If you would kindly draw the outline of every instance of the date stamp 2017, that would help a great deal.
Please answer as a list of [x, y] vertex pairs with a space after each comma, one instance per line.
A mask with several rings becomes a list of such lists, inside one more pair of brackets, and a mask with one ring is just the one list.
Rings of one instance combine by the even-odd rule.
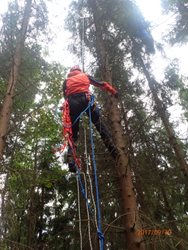
[[172, 230], [170, 229], [139, 229], [137, 232], [138, 236], [146, 236], [146, 235], [150, 236], [148, 235], [153, 236], [163, 236], [161, 235], [170, 236], [172, 234]]

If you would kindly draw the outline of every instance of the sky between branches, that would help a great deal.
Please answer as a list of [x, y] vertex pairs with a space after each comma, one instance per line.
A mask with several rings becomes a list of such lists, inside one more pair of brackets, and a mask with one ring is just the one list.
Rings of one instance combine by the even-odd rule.
[[[68, 7], [71, 1], [71, 0], [54, 0], [50, 1], [47, 1], [48, 11], [49, 9], [49, 15], [50, 27], [54, 36], [53, 40], [49, 45], [47, 49], [49, 50], [49, 56], [46, 58], [50, 61], [57, 61], [66, 66], [70, 68], [73, 64], [77, 64], [80, 62], [80, 58], [78, 58], [69, 52], [67, 49], [69, 42], [70, 36], [69, 32], [64, 30], [64, 19], [66, 16], [68, 11]], [[162, 35], [164, 34], [166, 29], [173, 23], [174, 16], [166, 16], [162, 15], [162, 10], [160, 4], [160, 0], [136, 0], [136, 1], [144, 16], [151, 24], [151, 28], [152, 34], [154, 38], [157, 42], [161, 42]], [[166, 61], [162, 57], [160, 53], [156, 53], [153, 59], [153, 72], [158, 80], [163, 79], [163, 71], [165, 67], [172, 59], [177, 58], [179, 59], [181, 73], [184, 75], [188, 75], [187, 70], [187, 66], [188, 62], [187, 55], [188, 45], [182, 46], [181, 47], [175, 46], [171, 47], [166, 44], [164, 48], [166, 55]], [[0, 14], [5, 12], [7, 9], [9, 0], [0, 1]], [[0, 19], [0, 28], [2, 24]]]

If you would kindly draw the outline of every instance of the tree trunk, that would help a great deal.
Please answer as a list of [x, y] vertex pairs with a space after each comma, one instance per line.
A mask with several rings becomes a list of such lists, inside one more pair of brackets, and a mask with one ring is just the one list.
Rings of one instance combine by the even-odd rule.
[[29, 192], [29, 205], [27, 211], [27, 246], [34, 249], [37, 241], [36, 233], [37, 219], [39, 215], [38, 212], [37, 207], [36, 192], [35, 190], [37, 186], [37, 171], [38, 157], [37, 152], [38, 154], [38, 144], [37, 142], [34, 148], [33, 147], [34, 155], [34, 164], [33, 168], [32, 181], [31, 186]]
[[5, 236], [6, 230], [5, 226], [6, 222], [5, 216], [6, 208], [6, 200], [7, 196], [6, 198], [7, 190], [7, 184], [9, 175], [7, 173], [6, 176], [1, 175], [2, 181], [2, 183], [0, 183], [2, 189], [0, 191], [1, 195], [0, 200], [1, 198], [0, 207], [1, 205], [0, 209], [1, 213], [0, 211], [0, 238], [3, 238]]
[[3, 103], [1, 110], [0, 117], [0, 160], [4, 159], [3, 158], [3, 154], [5, 146], [6, 138], [8, 131], [9, 124], [10, 120], [11, 112], [13, 104], [13, 100], [15, 88], [19, 74], [19, 69], [21, 62], [21, 58], [25, 40], [26, 36], [26, 33], [30, 17], [32, 0], [27, 0], [26, 3], [23, 18], [22, 25], [19, 36], [17, 40], [17, 43], [14, 55], [13, 56], [12, 64], [11, 68], [10, 73], [7, 89]]
[[140, 55], [137, 55], [140, 57], [139, 59], [144, 73], [148, 82], [149, 87], [152, 93], [155, 103], [158, 114], [162, 121], [166, 130], [167, 134], [169, 138], [169, 142], [173, 149], [175, 153], [177, 161], [178, 162], [180, 166], [182, 171], [183, 171], [185, 176], [188, 178], [188, 164], [186, 161], [185, 153], [182, 147], [179, 143], [172, 126], [170, 123], [166, 109], [162, 102], [159, 98], [157, 94], [157, 90], [156, 83], [155, 79], [151, 78], [150, 75]]
[[[140, 227], [138, 211], [134, 189], [133, 185], [132, 178], [131, 170], [129, 162], [128, 145], [127, 141], [124, 137], [123, 129], [120, 123], [121, 119], [120, 113], [120, 109], [118, 107], [118, 102], [116, 98], [110, 96], [109, 101], [110, 106], [108, 107], [110, 111], [110, 118], [111, 123], [115, 141], [114, 142], [116, 147], [118, 151], [117, 164], [117, 169], [118, 173], [121, 192], [122, 204], [124, 223], [126, 229], [125, 232], [125, 244], [127, 248], [132, 250], [145, 249], [145, 247], [142, 238], [138, 233]], [[92, 10], [93, 14], [94, 22], [96, 30], [96, 50], [98, 58], [99, 66], [104, 80], [112, 83], [112, 78], [111, 74], [110, 67], [108, 60], [108, 53], [105, 48], [105, 44], [103, 39], [104, 35], [103, 33], [104, 29], [103, 25], [103, 21], [100, 17], [100, 9], [98, 8], [96, 0], [87, 0]]]

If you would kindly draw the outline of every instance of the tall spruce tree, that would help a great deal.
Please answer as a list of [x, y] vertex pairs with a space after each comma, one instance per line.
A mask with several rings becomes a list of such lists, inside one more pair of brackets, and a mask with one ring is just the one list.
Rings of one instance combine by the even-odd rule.
[[4, 150], [7, 133], [10, 120], [11, 111], [12, 109], [15, 86], [17, 82], [19, 74], [19, 70], [21, 62], [23, 47], [24, 49], [24, 43], [26, 38], [26, 34], [30, 17], [31, 12], [32, 2], [31, 0], [26, 1], [26, 2], [20, 29], [19, 34], [15, 42], [15, 50], [13, 53], [13, 59], [11, 63], [10, 74], [7, 87], [6, 93], [3, 104], [2, 105], [0, 119], [0, 160], [4, 159], [3, 158], [3, 152]]
[[[2, 105], [1, 112], [0, 132], [1, 136], [0, 142], [0, 155], [1, 161], [3, 156], [3, 152], [7, 135], [9, 132], [11, 115], [12, 111], [13, 103], [17, 97], [19, 91], [19, 95], [25, 92], [26, 94], [26, 88], [33, 89], [31, 77], [26, 73], [31, 65], [31, 57], [38, 57], [37, 51], [39, 47], [36, 42], [36, 39], [39, 39], [39, 35], [46, 32], [45, 28], [47, 23], [46, 9], [45, 5], [43, 1], [34, 2], [27, 0], [23, 6], [15, 1], [9, 3], [9, 11], [5, 15], [3, 19], [2, 38], [1, 49], [1, 53], [3, 57], [3, 61], [1, 61], [1, 75], [4, 85], [7, 81], [6, 91], [4, 88], [5, 93], [1, 92], [4, 97]], [[29, 22], [31, 14], [33, 18], [31, 23]], [[26, 79], [28, 80], [27, 84], [25, 86], [22, 82], [26, 83]], [[33, 71], [35, 69], [34, 64], [32, 64]], [[32, 49], [35, 54], [36, 55], [32, 54]], [[21, 71], [24, 72], [22, 75]], [[38, 61], [34, 59], [35, 62]], [[31, 79], [27, 79], [29, 77]]]
[[[137, 38], [141, 46], [145, 46], [145, 49], [149, 52], [153, 52], [153, 41], [147, 29], [147, 26], [140, 14], [140, 17], [143, 21], [139, 23], [137, 15], [139, 12], [135, 5], [129, 1], [119, 1], [114, 4], [111, 0], [107, 5], [102, 1], [97, 2], [95, 1], [79, 1], [76, 7], [81, 11], [81, 8], [90, 13], [90, 17], [88, 21], [86, 19], [86, 34], [85, 41], [88, 46], [98, 61], [100, 75], [104, 80], [112, 82], [115, 70], [118, 66], [121, 67], [117, 60], [121, 61], [123, 57], [119, 56], [121, 52], [124, 57], [127, 52], [118, 48], [124, 40], [128, 50], [128, 43], [131, 41], [130, 37], [131, 35]], [[126, 231], [127, 246], [131, 246], [134, 249], [142, 249], [143, 245], [141, 238], [139, 239], [137, 231], [139, 228], [139, 219], [135, 221], [135, 214], [138, 219], [138, 212], [134, 190], [132, 182], [131, 171], [132, 171], [129, 162], [129, 147], [127, 137], [124, 137], [123, 127], [121, 125], [121, 111], [118, 107], [117, 99], [109, 98], [107, 109], [111, 108], [110, 116], [107, 118], [111, 121], [111, 125], [114, 142], [118, 150], [117, 170], [119, 175], [119, 181], [121, 190], [123, 213], [125, 214], [124, 219], [124, 223]], [[126, 28], [126, 33], [118, 32], [122, 26]], [[76, 27], [76, 25], [72, 26], [70, 24], [69, 28]], [[123, 13], [122, 9], [126, 9], [127, 11]], [[87, 27], [94, 27], [88, 30]], [[121, 20], [119, 17], [119, 12], [121, 15]], [[123, 39], [122, 35], [125, 35], [125, 39]], [[118, 28], [117, 33], [114, 29]], [[107, 12], [111, 14], [108, 17]], [[142, 31], [140, 32], [140, 27]]]
[[188, 177], [188, 164], [186, 160], [186, 153], [183, 148], [181, 144], [180, 144], [172, 125], [169, 120], [169, 115], [163, 99], [161, 100], [158, 95], [158, 90], [159, 92], [160, 85], [155, 79], [151, 77], [149, 72], [140, 56], [138, 54], [138, 57], [140, 57], [141, 66], [146, 77], [148, 82], [148, 84], [153, 96], [158, 114], [162, 121], [167, 132], [169, 138], [169, 142], [173, 149], [175, 153], [176, 157], [181, 169], [183, 172], [186, 178]]
[[[98, 59], [98, 64], [99, 68], [97, 72], [98, 77], [102, 78], [111, 82], [116, 82], [118, 87], [122, 93], [120, 105], [118, 107], [119, 111], [115, 109], [116, 121], [121, 122], [122, 128], [121, 133], [127, 136], [123, 140], [128, 158], [130, 159], [130, 151], [131, 153], [132, 163], [129, 162], [135, 169], [134, 179], [138, 194], [138, 200], [143, 204], [147, 204], [143, 197], [143, 193], [147, 192], [148, 196], [146, 199], [149, 203], [151, 207], [151, 216], [153, 220], [158, 206], [157, 202], [158, 198], [155, 195], [156, 204], [150, 204], [151, 198], [149, 194], [150, 190], [149, 186], [152, 185], [152, 181], [148, 182], [148, 186], [143, 184], [148, 173], [143, 170], [144, 175], [138, 183], [139, 172], [142, 166], [146, 166], [148, 160], [148, 170], [153, 169], [159, 177], [156, 187], [164, 201], [159, 206], [166, 208], [165, 217], [168, 221], [172, 218], [175, 218], [175, 211], [171, 209], [166, 197], [165, 191], [158, 186], [159, 181], [163, 183], [160, 176], [161, 174], [160, 166], [168, 166], [167, 162], [173, 160], [173, 167], [177, 167], [176, 161], [172, 153], [175, 143], [170, 140], [171, 147], [163, 145], [164, 149], [159, 152], [157, 144], [162, 142], [162, 135], [159, 137], [151, 132], [154, 126], [158, 134], [159, 132], [156, 124], [160, 123], [158, 117], [162, 117], [160, 112], [155, 113], [157, 104], [159, 108], [158, 98], [156, 96], [157, 90], [153, 91], [153, 87], [150, 80], [150, 90], [146, 87], [142, 91], [147, 95], [154, 94], [149, 103], [154, 103], [155, 107], [154, 112], [151, 110], [149, 111], [154, 113], [149, 120], [151, 124], [150, 131], [144, 130], [146, 124], [144, 119], [138, 121], [137, 125], [145, 136], [140, 136], [140, 143], [135, 144], [130, 135], [130, 131], [138, 138], [137, 133], [137, 127], [134, 127], [131, 131], [129, 122], [134, 119], [134, 115], [143, 117], [143, 112], [133, 102], [129, 105], [123, 95], [125, 88], [127, 87], [126, 91], [132, 93], [126, 77], [127, 84], [122, 85], [123, 81], [121, 77], [122, 73], [119, 69], [124, 68], [124, 61], [127, 69], [129, 77], [133, 74], [131, 67], [135, 66], [143, 70], [146, 76], [150, 75], [149, 71], [143, 63], [145, 59], [148, 66], [151, 61], [147, 55], [154, 52], [154, 43], [148, 29], [148, 25], [140, 15], [139, 11], [133, 11], [134, 7], [134, 3], [127, 1], [119, 1], [114, 4], [111, 0], [106, 5], [104, 1], [90, 2], [92, 1], [74, 1], [72, 7], [70, 15], [67, 22], [74, 35], [74, 46], [74, 50], [79, 47], [79, 40], [77, 35], [83, 34], [82, 24], [76, 13], [86, 13], [85, 24], [85, 41], [86, 45], [90, 50], [94, 57]], [[184, 171], [186, 174], [187, 168], [182, 145], [178, 143], [176, 153], [177, 161], [179, 161], [180, 166], [184, 166]], [[168, 116], [162, 121], [169, 124], [166, 128], [167, 133], [163, 131], [165, 135], [165, 142], [169, 138], [174, 138], [174, 132], [170, 126], [173, 136], [169, 132], [170, 125]], [[136, 145], [141, 148], [140, 144], [146, 145], [146, 152], [143, 154], [137, 150]], [[113, 115], [107, 118], [110, 120], [112, 134], [115, 140], [117, 134], [113, 133], [114, 129], [112, 119]], [[113, 101], [109, 100], [111, 106], [107, 108], [107, 113], [112, 113], [108, 111], [113, 109]], [[126, 114], [130, 109], [132, 113], [131, 119]], [[173, 168], [171, 174], [178, 175], [176, 170]], [[165, 98], [159, 104], [166, 103]], [[177, 225], [171, 225], [177, 231]], [[103, 102], [108, 103], [103, 95]], [[145, 154], [147, 161], [142, 161]], [[160, 247], [165, 249], [165, 242]], [[153, 143], [149, 143], [150, 135]], [[143, 186], [143, 192], [138, 188]], [[151, 168], [155, 161], [155, 167]], [[107, 104], [103, 105], [104, 110]], [[163, 162], [163, 157], [167, 160]], [[153, 180], [153, 175], [151, 172], [151, 177]], [[164, 153], [168, 151], [169, 155]], [[138, 123], [143, 120], [142, 124]], [[185, 191], [183, 183], [182, 187]], [[153, 159], [152, 155], [156, 156]], [[158, 219], [161, 221], [162, 217]], [[137, 110], [132, 107], [138, 108]], [[122, 117], [124, 120], [122, 123]], [[126, 199], [126, 205], [128, 204]]]
[[[140, 241], [142, 237], [135, 237], [141, 220], [141, 229], [172, 230], [172, 235], [146, 235], [144, 239], [145, 249], [187, 249], [187, 226], [185, 221], [188, 205], [186, 180], [182, 178], [175, 155], [169, 142], [169, 137], [164, 126], [161, 121], [152, 92], [145, 82], [145, 77], [141, 73], [135, 81], [136, 67], [142, 72], [145, 67], [150, 76], [150, 61], [148, 55], [154, 52], [154, 42], [149, 32], [147, 24], [132, 1], [73, 1], [70, 15], [68, 20], [69, 28], [73, 31], [75, 52], [79, 54], [80, 42], [79, 34], [84, 34], [85, 43], [97, 62], [97, 66], [93, 70], [98, 78], [113, 82], [118, 89], [120, 94], [118, 101], [112, 97], [106, 96], [100, 91], [96, 91], [97, 98], [104, 111], [102, 116], [113, 136], [115, 144], [119, 147], [119, 158], [114, 163], [102, 143], [99, 134], [94, 130], [95, 147], [101, 200], [101, 208], [103, 216], [102, 225], [107, 249], [143, 249], [144, 245]], [[88, 226], [88, 219], [84, 201], [81, 205], [82, 243], [78, 239], [80, 233], [77, 203], [77, 195], [75, 178], [65, 178], [66, 171], [61, 171], [62, 160], [56, 159], [56, 155], [51, 154], [52, 145], [61, 141], [59, 118], [54, 110], [60, 99], [61, 80], [65, 77], [63, 68], [56, 64], [49, 65], [41, 56], [41, 48], [36, 44], [27, 44], [36, 34], [31, 27], [30, 39], [26, 41], [20, 69], [19, 79], [15, 88], [14, 100], [7, 142], [6, 159], [4, 163], [6, 173], [5, 184], [1, 191], [1, 226], [0, 249], [79, 249], [81, 243], [83, 249], [90, 249], [90, 242]], [[158, 97], [166, 109], [172, 104], [171, 97], [173, 91], [178, 91], [185, 111], [187, 107], [185, 86], [180, 78], [174, 72], [175, 68], [171, 67], [168, 71], [162, 87], [158, 82], [156, 92]], [[9, 36], [6, 41], [6, 46], [13, 46], [11, 50], [1, 49], [1, 55], [6, 63], [0, 63], [0, 81], [3, 85], [0, 92], [1, 98], [5, 92], [10, 59], [15, 46]], [[84, 129], [89, 136], [88, 122], [84, 117], [80, 131], [80, 141], [77, 152], [81, 154], [83, 171], [87, 162], [84, 146]], [[94, 249], [98, 249], [95, 221], [94, 217], [90, 217], [91, 229], [91, 239]], [[82, 19], [76, 13], [86, 14], [84, 31]], [[89, 155], [90, 140], [86, 137]], [[89, 200], [92, 200], [90, 193], [94, 189], [89, 189]], [[179, 143], [186, 151], [186, 144]], [[139, 214], [139, 219], [131, 216]], [[130, 214], [126, 209], [130, 207]]]
[[182, 44], [187, 43], [188, 39], [188, 14], [188, 1], [186, 0], [179, 1], [177, 0], [174, 1], [170, 0], [161, 0], [162, 5], [165, 13], [169, 14], [173, 14], [175, 17], [175, 21], [168, 32], [168, 33], [166, 36], [171, 44]]

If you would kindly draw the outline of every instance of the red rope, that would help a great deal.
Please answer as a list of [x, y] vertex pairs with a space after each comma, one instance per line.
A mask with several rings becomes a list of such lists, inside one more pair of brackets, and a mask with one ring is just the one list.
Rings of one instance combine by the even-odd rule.
[[72, 138], [72, 124], [70, 114], [70, 110], [68, 100], [65, 100], [65, 101], [62, 106], [61, 111], [62, 109], [62, 134], [65, 141], [63, 145], [57, 148], [56, 147], [56, 152], [60, 151], [63, 152], [68, 144], [69, 146], [72, 150], [73, 157], [77, 167], [80, 169], [81, 169], [80, 165], [80, 159], [77, 157], [76, 152], [76, 147]]

